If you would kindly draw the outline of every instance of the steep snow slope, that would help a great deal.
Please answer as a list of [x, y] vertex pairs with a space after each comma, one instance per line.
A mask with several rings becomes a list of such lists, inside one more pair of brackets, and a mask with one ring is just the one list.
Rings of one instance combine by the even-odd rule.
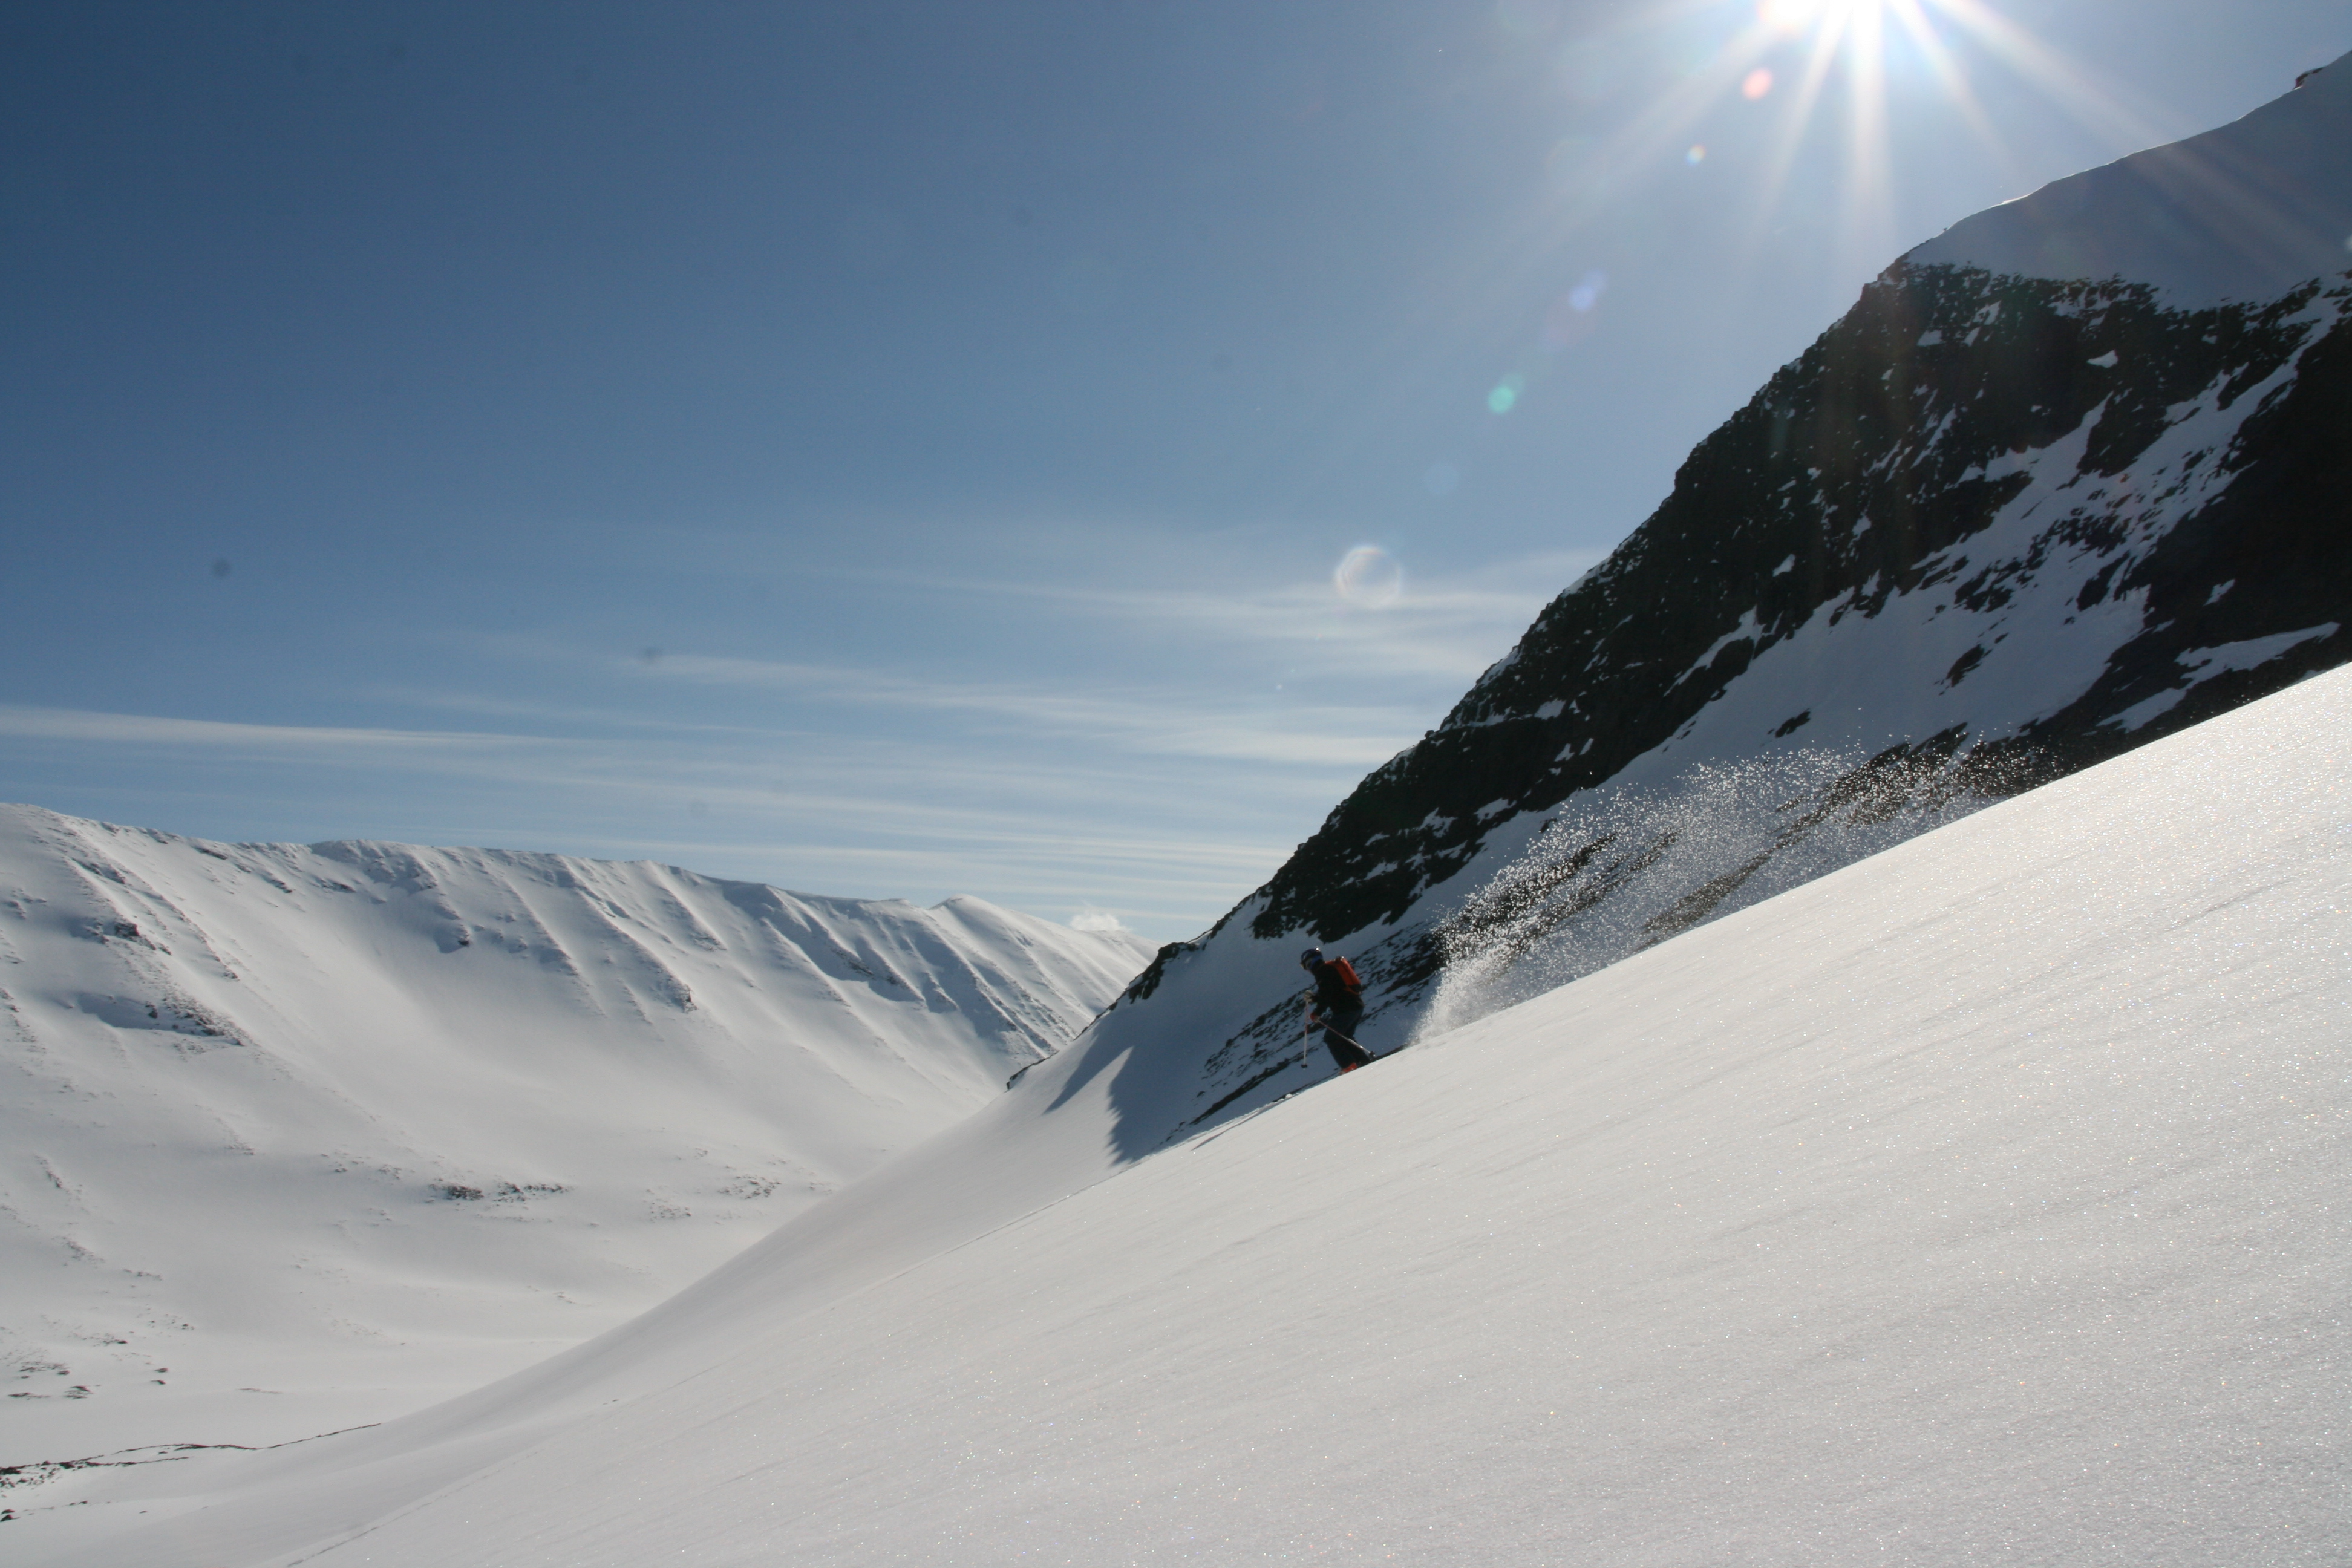
[[818, 1198], [1000, 1094], [1005, 1078], [1064, 1045], [1141, 964], [1142, 945], [1124, 933], [1082, 933], [961, 898], [937, 907], [808, 898], [653, 865], [362, 842], [299, 847], [213, 844], [0, 806], [0, 1463], [73, 1458], [141, 1443], [279, 1441], [397, 1413], [486, 1382], [644, 1310]]
[[37, 1512], [3, 1528], [24, 1563], [530, 1565], [1359, 1560], [1447, 1563], [2294, 1563], [2334, 1560], [2347, 1537], [2352, 1142], [2352, 674], [2334, 673], [1949, 826], [1362, 1072], [1121, 1169], [1108, 1142], [1120, 1093], [1181, 1109], [1192, 1081], [1164, 1053], [1066, 1051], [975, 1120], [812, 1211], [651, 1315], [499, 1387], [388, 1426], [276, 1455], [148, 1469], [83, 1509]]
[[[1964, 224], [1890, 268], [1849, 313], [1690, 455], [1666, 500], [1610, 558], [1560, 595], [1432, 733], [1366, 778], [1274, 877], [1198, 942], [1167, 948], [1101, 1026], [1123, 1045], [1191, 1054], [1196, 1090], [1187, 1124], [1246, 1110], [1290, 1082], [1292, 956], [1309, 941], [1347, 951], [1372, 984], [1363, 1040], [1381, 1050], [1541, 991], [1999, 799], [2189, 725], [2352, 656], [2352, 217], [2327, 245], [2271, 246], [2341, 215], [2352, 195], [2352, 66], [2340, 62], [2236, 126], [2089, 174]], [[2251, 271], [2179, 260], [2206, 243], [2254, 247], [2278, 292], [2239, 297]], [[1129, 1150], [1153, 1148], [1171, 1129], [1140, 1122], [1119, 1134]], [[2032, 233], [2032, 256], [2000, 237]]]
[[2172, 306], [2275, 300], [2310, 279], [2342, 270], [2352, 217], [2352, 73], [2339, 64], [2309, 76], [2295, 91], [2226, 126], [2079, 174], [1965, 220], [1906, 257], [1913, 266], [1947, 265], [2028, 277], [2096, 279], [2118, 277], [2156, 286]]

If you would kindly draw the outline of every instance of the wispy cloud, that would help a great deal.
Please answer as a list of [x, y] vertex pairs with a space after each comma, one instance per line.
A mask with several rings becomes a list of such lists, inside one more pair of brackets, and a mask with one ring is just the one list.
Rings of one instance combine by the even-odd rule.
[[[1328, 798], [1328, 779], [1312, 773], [1285, 790], [1201, 763], [1164, 775], [1086, 761], [1082, 748], [929, 746], [897, 735], [862, 738], [706, 726], [649, 744], [643, 735], [562, 736], [342, 726], [277, 725], [0, 705], [0, 737], [66, 750], [110, 798], [145, 799], [145, 782], [167, 772], [255, 781], [255, 794], [320, 795], [301, 775], [322, 768], [344, 782], [327, 793], [343, 803], [333, 836], [413, 837], [671, 861], [698, 870], [863, 896], [939, 897], [976, 890], [997, 901], [1055, 914], [1089, 904], [1118, 910], [1159, 934], [1181, 934], [1264, 878], [1289, 847], [1283, 816], [1309, 819]], [[410, 823], [421, 800], [432, 801], [433, 828], [362, 826], [370, 822]]]
[[297, 751], [318, 756], [381, 756], [388, 752], [482, 752], [506, 746], [562, 744], [531, 737], [356, 727], [272, 725], [0, 704], [0, 734], [26, 739], [92, 742], [127, 745], [195, 747], [261, 754]]
[[1503, 653], [1550, 598], [1600, 558], [1594, 552], [1548, 553], [1430, 582], [1410, 581], [1396, 600], [1376, 608], [1349, 604], [1323, 575], [1254, 588], [1176, 587], [1154, 589], [983, 577], [949, 578], [877, 569], [836, 574], [958, 595], [1045, 604], [1092, 620], [1159, 628], [1191, 637], [1215, 637], [1237, 647], [1254, 644], [1291, 653], [1320, 644], [1325, 668], [1459, 681], [1474, 679]]
[[1084, 692], [1001, 683], [964, 683], [920, 679], [842, 667], [677, 654], [657, 661], [658, 677], [703, 684], [768, 689], [827, 701], [952, 712], [1150, 752], [1319, 767], [1373, 765], [1391, 754], [1414, 735], [1412, 714], [1402, 707], [1297, 703], [1273, 712], [1251, 713], [1235, 705], [1204, 702], [1199, 694], [1160, 688]]
[[[1319, 578], [1228, 593], [1184, 584], [1151, 588], [890, 577], [886, 596], [902, 605], [933, 586], [975, 616], [961, 628], [983, 652], [971, 669], [934, 669], [940, 642], [862, 665], [682, 648], [651, 657], [547, 634], [467, 637], [446, 647], [442, 679], [348, 693], [356, 711], [430, 714], [418, 725], [299, 725], [0, 704], [0, 737], [16, 742], [12, 779], [70, 778], [93, 812], [203, 796], [213, 836], [285, 837], [289, 814], [342, 835], [488, 843], [673, 863], [816, 890], [932, 899], [961, 891], [1063, 918], [1089, 910], [1159, 938], [1190, 934], [1264, 879], [1364, 772], [1413, 742], [1582, 563], [1565, 559], [1484, 578], [1415, 585], [1380, 609], [1348, 605]], [[992, 626], [1033, 633], [1025, 657], [1011, 657], [989, 640]], [[445, 672], [488, 671], [479, 686]]]
[[[349, 727], [275, 725], [0, 705], [0, 736], [85, 742], [168, 752], [201, 751], [274, 763], [444, 772], [566, 791], [644, 788], [650, 784], [693, 790], [705, 804], [769, 808], [788, 800], [794, 811], [968, 834], [987, 823], [1023, 820], [1020, 814], [965, 803], [995, 797], [1086, 798], [1129, 776], [1117, 770], [1026, 761], [1016, 753], [957, 756], [948, 770], [939, 752], [899, 739], [834, 739], [817, 750], [801, 734], [735, 727], [729, 746], [647, 748], [625, 739]], [[1019, 837], [1029, 842], [1070, 838], [1071, 831], [1039, 828]], [[951, 774], [955, 788], [941, 789], [943, 772]], [[775, 748], [748, 742], [789, 742]]]

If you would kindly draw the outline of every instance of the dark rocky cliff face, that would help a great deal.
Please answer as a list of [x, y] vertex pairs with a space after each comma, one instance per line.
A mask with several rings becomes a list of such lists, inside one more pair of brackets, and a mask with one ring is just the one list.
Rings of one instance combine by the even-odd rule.
[[[1173, 1009], [1198, 1059], [1200, 1119], [1278, 1091], [1299, 1054], [1296, 1008], [1255, 995], [1290, 984], [1290, 951], [1309, 939], [1349, 951], [1371, 984], [1366, 1043], [1393, 1048], [1423, 1023], [1443, 978], [1470, 961], [1508, 963], [1584, 925], [1615, 921], [1549, 984], [1935, 825], [1955, 805], [1995, 799], [2150, 741], [2352, 657], [2352, 278], [2310, 283], [2268, 303], [2173, 309], [2145, 285], [1999, 277], [1959, 265], [1896, 265], [1846, 315], [1689, 456], [1666, 501], [1600, 566], [1560, 594], [1433, 732], [1366, 778], [1273, 879], [1198, 942], [1166, 948], [1099, 1027], [1144, 1040], [1170, 990], [1231, 989], [1219, 1006], [1190, 995]], [[1725, 780], [1758, 759], [1803, 756], [1806, 764], [1742, 806], [1762, 827], [1697, 855], [1705, 812], [1738, 804]], [[1635, 788], [1686, 805], [1630, 812], [1593, 805]]]
[[[1876, 617], [1900, 598], [1945, 588], [1948, 608], [1991, 621], [2033, 576], [2068, 572], [2075, 608], [2139, 594], [2139, 626], [2088, 686], [2042, 711], [2005, 711], [1998, 700], [1937, 748], [1969, 758], [1988, 787], [2015, 788], [2115, 753], [2347, 658], [2352, 636], [2336, 627], [2247, 669], [2201, 680], [2182, 654], [2352, 619], [2352, 330], [2341, 317], [2348, 289], [2309, 288], [2267, 306], [2168, 311], [2143, 287], [2047, 283], [1936, 267], [1897, 269], [1689, 457], [1668, 500], [1602, 565], [1550, 603], [1520, 642], [1424, 740], [1367, 778], [1265, 887], [1249, 924], [1260, 938], [1303, 931], [1327, 941], [1406, 919], [1419, 900], [1470, 866], [1499, 816], [1549, 810], [1668, 742], [1772, 647], [1831, 616]], [[2016, 549], [1970, 547], [2033, 482], [2019, 454], [2045, 454], [2080, 432], [2075, 475], [2104, 479]], [[2202, 412], [2242, 416], [2215, 447], [2159, 452], [2177, 425]], [[1773, 735], [1794, 735], [1812, 721], [1805, 691], [1792, 689]], [[2120, 721], [2134, 706], [2194, 684], [2175, 705], [2137, 728]], [[1940, 674], [1961, 688], [1990, 649], [1975, 643]], [[2026, 638], [2059, 628], [2011, 623], [1990, 636]]]

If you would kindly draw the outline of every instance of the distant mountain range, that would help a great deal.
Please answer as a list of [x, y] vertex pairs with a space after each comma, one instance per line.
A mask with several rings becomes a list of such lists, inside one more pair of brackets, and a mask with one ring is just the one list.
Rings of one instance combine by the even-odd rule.
[[84, 1453], [138, 1440], [278, 1441], [412, 1406], [507, 1372], [646, 1308], [845, 1183], [999, 1096], [1007, 1076], [1066, 1044], [1139, 969], [1149, 948], [1128, 932], [1082, 932], [961, 898], [933, 907], [805, 897], [650, 864], [384, 844], [226, 845], [0, 806], [0, 1458]]
[[[2341, 62], [2235, 124], [2076, 176], [1968, 220], [1891, 266], [1846, 315], [1688, 457], [1665, 502], [1604, 562], [1560, 595], [1433, 732], [1366, 778], [1271, 879], [1197, 942], [1166, 947], [1101, 1026], [1099, 1039], [1189, 1062], [1194, 1124], [1301, 1083], [1294, 952], [1309, 941], [1347, 951], [1371, 984], [1364, 1042], [1379, 1050], [1543, 989], [1999, 798], [2171, 732], [2352, 658], [2352, 67]], [[1129, 1128], [1137, 1151], [1176, 1129]]]

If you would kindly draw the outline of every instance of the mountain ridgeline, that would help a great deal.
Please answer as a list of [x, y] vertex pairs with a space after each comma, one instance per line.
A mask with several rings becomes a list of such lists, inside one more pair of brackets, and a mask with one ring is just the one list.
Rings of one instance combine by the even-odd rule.
[[1061, 1049], [1137, 971], [1146, 949], [1125, 931], [1084, 932], [963, 898], [934, 907], [806, 896], [647, 863], [393, 844], [225, 845], [0, 805], [0, 1442], [24, 1456], [78, 1454], [204, 1432], [211, 1441], [274, 1442], [367, 1419], [496, 1377], [643, 1310], [843, 1184], [992, 1101], [1008, 1073]]
[[[1347, 950], [1369, 983], [1364, 1043], [1381, 1051], [1533, 994], [1990, 804], [2169, 733], [2352, 658], [2352, 184], [2340, 151], [2352, 134], [2352, 71], [2338, 66], [2235, 124], [2080, 175], [1970, 219], [1891, 266], [1835, 325], [1689, 455], [1664, 502], [1601, 563], [1559, 595], [1431, 733], [1364, 779], [1267, 883], [1195, 942], [1167, 946], [1080, 1046], [1155, 1058], [1130, 1142], [1136, 1149], [1307, 1081], [1293, 956], [1307, 941]], [[2036, 273], [2045, 258], [2092, 256], [2103, 270], [2082, 278]]]

